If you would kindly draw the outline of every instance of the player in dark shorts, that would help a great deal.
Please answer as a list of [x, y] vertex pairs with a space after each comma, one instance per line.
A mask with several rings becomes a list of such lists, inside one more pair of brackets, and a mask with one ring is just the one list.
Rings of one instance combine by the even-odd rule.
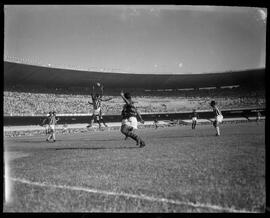
[[212, 107], [215, 118], [214, 122], [213, 123], [214, 128], [215, 126], [216, 132], [216, 136], [220, 136], [219, 122], [220, 123], [222, 123], [223, 119], [223, 116], [221, 112], [216, 105], [216, 102], [215, 101], [211, 101], [210, 104], [211, 108]]
[[192, 129], [195, 129], [196, 128], [198, 115], [195, 109], [194, 108], [191, 117], [192, 115]]
[[125, 93], [121, 92], [121, 96], [123, 99], [125, 103], [125, 104], [123, 107], [122, 114], [121, 112], [122, 119], [121, 132], [127, 137], [125, 138], [129, 137], [136, 141], [137, 145], [140, 145], [140, 147], [144, 147], [145, 146], [145, 142], [137, 135], [136, 136], [135, 131], [137, 128], [137, 115], [140, 119], [140, 123], [144, 123], [144, 121], [141, 116], [139, 112], [134, 105], [134, 103], [131, 98], [131, 96], [129, 93]]
[[[108, 101], [112, 99], [113, 98], [103, 99], [103, 87], [101, 84], [101, 95], [97, 93], [98, 94], [91, 93], [92, 101], [93, 102], [88, 102], [88, 104], [93, 105], [92, 117], [91, 118], [90, 123], [87, 127], [87, 128], [92, 127], [93, 124], [95, 119], [96, 118], [99, 125], [99, 128], [101, 128], [101, 124], [100, 121], [102, 122], [105, 127], [107, 127], [107, 125], [104, 120], [103, 118], [103, 114], [101, 108], [101, 102], [104, 101]], [[94, 85], [93, 87], [93, 92], [94, 90]]]

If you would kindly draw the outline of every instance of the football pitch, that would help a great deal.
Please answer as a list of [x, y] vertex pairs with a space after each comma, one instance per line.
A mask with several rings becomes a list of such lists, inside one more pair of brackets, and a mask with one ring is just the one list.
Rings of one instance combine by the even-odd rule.
[[199, 125], [192, 131], [190, 126], [179, 126], [153, 129], [155, 128], [140, 129], [136, 132], [146, 141], [146, 147], [138, 148], [132, 139], [125, 140], [120, 131], [109, 131], [80, 133], [67, 135], [57, 135], [56, 143], [47, 143], [44, 136], [27, 136], [11, 138], [4, 138], [5, 176], [5, 191], [7, 199], [3, 206], [3, 212], [160, 212], [264, 212], [265, 202], [265, 131], [264, 120], [258, 126], [255, 122], [245, 123], [233, 123], [221, 124], [221, 137], [215, 137], [215, 130], [212, 125]]

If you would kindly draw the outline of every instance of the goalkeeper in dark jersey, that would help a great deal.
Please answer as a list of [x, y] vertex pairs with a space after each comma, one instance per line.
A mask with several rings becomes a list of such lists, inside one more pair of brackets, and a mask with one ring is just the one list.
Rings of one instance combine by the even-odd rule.
[[144, 121], [141, 116], [139, 112], [134, 105], [134, 103], [131, 99], [131, 95], [129, 93], [125, 93], [121, 92], [121, 96], [123, 99], [125, 103], [121, 115], [122, 115], [122, 119], [121, 132], [127, 137], [129, 137], [136, 141], [137, 145], [140, 145], [140, 147], [144, 147], [145, 146], [145, 142], [137, 135], [135, 134], [134, 130], [137, 129], [137, 115], [140, 119], [140, 123], [144, 123]]

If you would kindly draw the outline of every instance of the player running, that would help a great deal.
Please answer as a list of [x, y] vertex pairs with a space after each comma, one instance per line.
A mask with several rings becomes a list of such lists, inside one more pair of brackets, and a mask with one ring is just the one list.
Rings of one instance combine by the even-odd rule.
[[215, 126], [216, 132], [216, 136], [220, 136], [219, 122], [220, 123], [222, 123], [223, 119], [223, 116], [221, 112], [216, 105], [216, 102], [215, 101], [211, 101], [210, 104], [213, 109], [214, 114], [215, 118], [214, 122], [213, 123], [214, 128]]
[[56, 124], [59, 120], [59, 118], [56, 118], [56, 112], [55, 113], [54, 110], [49, 118], [49, 137], [45, 140], [49, 142], [51, 138], [52, 140], [53, 138], [53, 142], [57, 141], [56, 140], [55, 135], [55, 126]]
[[198, 115], [195, 108], [194, 110], [193, 108], [192, 116], [191, 114], [192, 118], [192, 129], [195, 129], [196, 125], [197, 125], [197, 121]]
[[129, 93], [125, 93], [125, 95], [122, 90], [121, 95], [122, 99], [124, 100], [125, 104], [123, 107], [122, 114], [121, 112], [122, 118], [121, 132], [127, 137], [125, 138], [129, 137], [136, 141], [137, 145], [140, 145], [140, 147], [144, 147], [145, 146], [145, 142], [137, 135], [134, 133], [135, 129], [137, 129], [137, 115], [139, 116], [141, 124], [142, 123], [144, 123], [144, 121], [141, 116], [139, 112], [134, 105], [134, 103], [131, 98], [131, 96]]
[[[87, 128], [92, 127], [93, 124], [95, 119], [96, 118], [99, 125], [99, 128], [101, 128], [101, 124], [100, 121], [102, 121], [103, 125], [106, 127], [108, 127], [104, 120], [103, 119], [103, 114], [101, 108], [101, 102], [104, 101], [108, 101], [112, 99], [113, 98], [103, 99], [103, 85], [101, 85], [101, 95], [97, 93], [98, 94], [94, 94], [94, 85], [93, 88], [93, 93], [91, 93], [92, 101], [93, 102], [89, 102], [88, 100], [88, 104], [93, 105], [92, 117], [91, 118], [90, 123], [87, 127]], [[97, 85], [98, 83], [100, 87], [100, 85], [98, 82]]]

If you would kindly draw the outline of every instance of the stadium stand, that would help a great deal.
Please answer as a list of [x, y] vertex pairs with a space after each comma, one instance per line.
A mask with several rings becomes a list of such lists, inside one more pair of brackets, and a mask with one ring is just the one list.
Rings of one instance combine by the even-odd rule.
[[[257, 91], [250, 91], [239, 88], [233, 89], [198, 90], [197, 90], [195, 90], [178, 92], [178, 95], [174, 92], [162, 92], [162, 95], [147, 93], [132, 93], [139, 109], [142, 113], [165, 112], [173, 112], [188, 111], [194, 108], [201, 110], [209, 110], [209, 101], [214, 98], [219, 104], [221, 109], [226, 109], [246, 107], [265, 107], [265, 95], [263, 90]], [[8, 91], [4, 91], [4, 115], [43, 115], [47, 113], [51, 110], [55, 110], [59, 114], [84, 114], [91, 113], [92, 109], [90, 105], [86, 102], [91, 101], [91, 96], [83, 94], [72, 94], [72, 91], [66, 91], [60, 95], [60, 90], [56, 90], [56, 93], [38, 93], [38, 89], [34, 92]], [[123, 103], [122, 99], [118, 96], [106, 95], [105, 98], [112, 97], [112, 101], [103, 102], [103, 112], [106, 114], [120, 114]]]

